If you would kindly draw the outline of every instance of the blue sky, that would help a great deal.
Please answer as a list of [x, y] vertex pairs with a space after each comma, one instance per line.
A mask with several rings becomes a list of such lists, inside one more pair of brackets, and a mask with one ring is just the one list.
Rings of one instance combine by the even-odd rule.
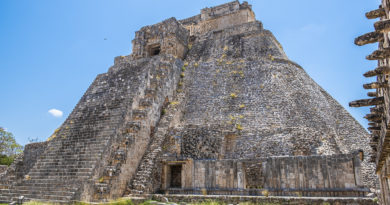
[[[143, 26], [157, 23], [170, 17], [181, 19], [198, 14], [202, 8], [218, 5], [229, 1], [217, 0], [210, 1], [200, 0], [193, 1], [173, 0], [68, 0], [64, 1], [56, 0], [1, 0], [0, 5], [0, 125], [13, 133], [20, 144], [27, 144], [29, 139], [46, 140], [57, 127], [61, 125], [97, 75], [106, 72], [112, 64], [115, 56], [130, 54], [132, 40], [136, 31]], [[369, 111], [363, 108], [348, 108], [348, 101], [366, 98], [366, 92], [362, 87], [362, 83], [373, 81], [362, 76], [365, 71], [375, 68], [377, 62], [365, 60], [365, 56], [376, 49], [376, 44], [360, 47], [354, 45], [353, 41], [355, 37], [373, 30], [373, 20], [367, 20], [364, 16], [364, 12], [378, 8], [379, 0], [296, 0], [252, 0], [253, 9], [258, 20], [263, 22], [265, 28], [271, 30], [282, 45], [289, 58], [302, 66], [312, 78], [337, 100], [365, 127], [367, 123], [362, 117]], [[63, 117], [57, 110], [57, 118], [48, 112], [52, 109], [63, 111]]]

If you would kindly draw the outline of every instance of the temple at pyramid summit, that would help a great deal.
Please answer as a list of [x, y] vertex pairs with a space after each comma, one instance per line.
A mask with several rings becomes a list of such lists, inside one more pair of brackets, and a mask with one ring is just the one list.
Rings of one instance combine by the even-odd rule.
[[279, 196], [334, 197], [356, 197], [356, 204], [372, 204], [372, 200], [364, 201], [373, 189], [378, 188], [374, 164], [370, 162], [371, 152], [369, 134], [346, 110], [311, 78], [303, 68], [289, 59], [277, 39], [256, 19], [251, 5], [246, 2], [233, 1], [222, 5], [202, 9], [199, 15], [181, 20], [170, 18], [159, 23], [143, 27], [134, 36], [131, 55], [115, 57], [114, 62], [107, 72], [98, 75], [60, 128], [45, 142], [26, 145], [23, 155], [0, 175], [0, 201], [8, 202], [15, 201], [22, 196], [27, 200], [59, 202], [65, 203], [75, 201], [101, 202], [125, 196], [160, 194], [167, 196], [184, 195]]

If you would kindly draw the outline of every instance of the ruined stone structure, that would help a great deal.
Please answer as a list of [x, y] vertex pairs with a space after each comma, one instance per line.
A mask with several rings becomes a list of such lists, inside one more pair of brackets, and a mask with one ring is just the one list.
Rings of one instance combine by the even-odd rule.
[[[365, 196], [375, 184], [374, 166], [368, 162], [370, 151], [368, 134], [349, 113], [307, 75], [303, 68], [288, 59], [281, 46], [270, 31], [264, 29], [261, 22], [257, 21], [250, 5], [246, 2], [236, 1], [201, 10], [201, 14], [184, 20], [169, 19], [157, 24], [141, 28], [136, 34], [131, 55], [116, 57], [113, 65], [106, 73], [98, 75], [67, 119], [41, 152], [35, 155], [35, 163], [26, 170], [23, 177], [17, 176], [11, 170], [3, 176], [0, 199], [7, 201], [13, 200], [22, 195], [29, 199], [57, 201], [61, 202], [74, 200], [93, 201], [102, 201], [130, 194], [162, 193], [173, 194], [227, 194], [292, 196]], [[11, 176], [18, 180], [8, 180]]]
[[390, 72], [390, 68], [389, 64], [390, 60], [390, 40], [389, 36], [390, 28], [390, 12], [389, 10], [390, 0], [382, 0], [382, 2], [378, 9], [366, 13], [366, 17], [369, 19], [380, 19], [374, 25], [375, 31], [363, 35], [355, 39], [355, 44], [360, 46], [372, 43], [378, 43], [378, 49], [366, 57], [367, 60], [378, 60], [378, 67], [365, 73], [364, 77], [373, 77], [375, 78], [374, 82], [363, 85], [364, 89], [373, 89], [376, 91], [368, 92], [369, 99], [358, 100], [350, 103], [352, 107], [372, 106], [370, 109], [371, 113], [366, 115], [365, 117], [369, 122], [371, 137], [370, 144], [373, 151], [372, 156], [372, 160], [376, 165], [376, 170], [380, 183], [381, 193], [380, 200], [382, 204], [390, 204], [390, 132], [389, 128], [390, 118], [390, 96], [389, 83], [388, 81]]

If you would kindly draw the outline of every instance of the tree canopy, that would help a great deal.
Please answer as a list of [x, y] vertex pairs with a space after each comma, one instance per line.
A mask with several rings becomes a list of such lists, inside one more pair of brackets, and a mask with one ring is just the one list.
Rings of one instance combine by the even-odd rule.
[[7, 131], [0, 127], [0, 165], [10, 165], [13, 161], [16, 156], [22, 152], [23, 148], [21, 145], [16, 142], [15, 138], [11, 132], [7, 132]]

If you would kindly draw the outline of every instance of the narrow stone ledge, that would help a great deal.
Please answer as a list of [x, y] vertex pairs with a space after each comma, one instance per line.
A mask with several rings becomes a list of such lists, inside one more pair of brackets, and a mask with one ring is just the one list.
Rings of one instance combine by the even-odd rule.
[[366, 106], [379, 105], [384, 103], [384, 98], [382, 97], [376, 97], [378, 98], [365, 99], [353, 101], [349, 103], [349, 106], [352, 107], [361, 107]]
[[377, 31], [375, 31], [373, 32], [367, 33], [356, 38], [354, 42], [356, 45], [360, 46], [372, 43], [375, 43], [383, 40], [383, 34]]
[[379, 60], [383, 59], [388, 58], [390, 57], [390, 49], [380, 49], [382, 50], [377, 50], [375, 51], [371, 54], [366, 57], [367, 60]]
[[378, 67], [374, 70], [369, 71], [363, 74], [366, 77], [371, 77], [382, 74], [390, 74], [390, 67], [388, 66], [380, 66]]
[[383, 33], [390, 31], [390, 19], [386, 19], [388, 20], [381, 20], [377, 22], [374, 24], [375, 30]]
[[383, 8], [378, 8], [380, 9], [373, 10], [366, 13], [365, 16], [369, 19], [373, 19], [381, 17], [386, 15], [385, 9]]
[[363, 87], [365, 89], [373, 89], [384, 88], [389, 87], [387, 83], [382, 83], [374, 82], [372, 83], [364, 84]]

